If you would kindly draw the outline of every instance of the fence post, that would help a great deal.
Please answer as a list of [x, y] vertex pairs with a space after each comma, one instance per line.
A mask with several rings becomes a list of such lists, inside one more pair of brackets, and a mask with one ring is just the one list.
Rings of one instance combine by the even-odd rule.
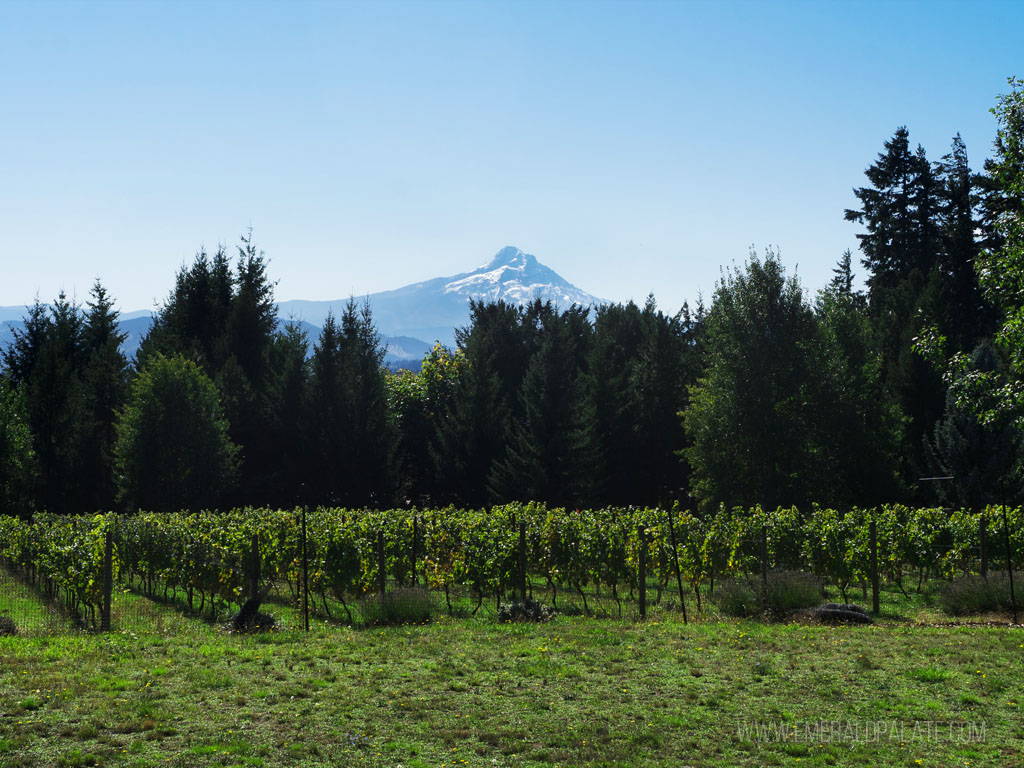
[[411, 580], [413, 588], [417, 586], [417, 569], [418, 547], [418, 515], [413, 515], [413, 534], [412, 541], [411, 564]]
[[762, 524], [761, 529], [761, 567], [762, 585], [764, 593], [767, 597], [768, 583], [768, 555], [767, 528], [766, 524]]
[[302, 556], [303, 578], [303, 607], [304, 627], [306, 632], [309, 632], [309, 603], [308, 570], [307, 535], [307, 511], [306, 506], [302, 506]]
[[519, 524], [518, 565], [518, 583], [521, 599], [524, 603], [527, 599], [527, 568], [526, 525], [525, 520], [521, 520]]
[[1005, 498], [1002, 508], [1006, 553], [1007, 567], [1010, 590], [1012, 612], [1014, 624], [1018, 623], [1018, 615], [1013, 575], [1012, 556], [1012, 552], [1006, 505]]
[[877, 616], [880, 610], [879, 597], [878, 551], [876, 521], [872, 518], [869, 522], [870, 556], [870, 575], [872, 590], [872, 608], [873, 614]]
[[987, 580], [988, 567], [987, 548], [987, 519], [983, 510], [979, 519], [979, 535], [980, 573], [983, 579]]
[[258, 536], [254, 533], [251, 538], [250, 561], [249, 576], [250, 580], [249, 587], [249, 598], [254, 601], [259, 601], [260, 566], [261, 566], [260, 560]]
[[647, 611], [646, 590], [647, 566], [647, 533], [644, 525], [639, 525], [637, 531], [639, 542], [639, 608], [641, 620], [645, 620]]
[[102, 631], [110, 631], [111, 627], [112, 584], [113, 580], [112, 565], [113, 545], [112, 532], [108, 526], [105, 535], [105, 542], [102, 580], [103, 595], [102, 599], [100, 627]]
[[684, 621], [684, 625], [688, 623], [685, 599], [678, 554], [676, 539], [674, 531], [674, 522], [671, 511], [666, 508], [666, 513], [668, 518], [670, 537], [677, 579], [678, 591], [680, 599], [680, 603]]
[[378, 561], [378, 586], [380, 597], [383, 600], [386, 590], [386, 564], [385, 553], [384, 534], [382, 529], [379, 529], [377, 537]]

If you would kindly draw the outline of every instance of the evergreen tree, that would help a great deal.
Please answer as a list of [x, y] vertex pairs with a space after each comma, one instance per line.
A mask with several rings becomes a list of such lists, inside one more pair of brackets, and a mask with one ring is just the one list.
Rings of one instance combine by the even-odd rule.
[[84, 473], [82, 479], [81, 496], [85, 510], [108, 510], [113, 508], [116, 495], [113, 460], [117, 413], [123, 405], [127, 393], [128, 377], [128, 362], [120, 347], [126, 336], [118, 328], [118, 314], [105, 288], [98, 279], [92, 290], [82, 334], [84, 353], [88, 356], [82, 376], [85, 418], [83, 444]]
[[383, 355], [368, 303], [359, 306], [350, 298], [339, 323], [329, 315], [313, 353], [310, 415], [315, 424], [315, 442], [317, 449], [310, 485], [319, 491], [321, 499], [351, 505], [386, 505], [395, 498], [394, 462], [396, 435], [389, 415]]
[[843, 280], [819, 293], [814, 307], [818, 328], [818, 342], [810, 349], [816, 374], [809, 389], [819, 417], [808, 425], [813, 431], [805, 438], [819, 447], [826, 463], [822, 468], [826, 478], [815, 501], [828, 504], [865, 505], [889, 502], [904, 494], [900, 479], [903, 462], [900, 452], [902, 417], [897, 405], [885, 389], [881, 380], [880, 357], [874, 346], [872, 329], [865, 305], [858, 294], [850, 292], [850, 282]]
[[316, 448], [310, 464], [308, 477], [310, 492], [324, 504], [338, 504], [342, 501], [344, 490], [341, 474], [346, 458], [347, 420], [344, 406], [346, 399], [351, 397], [340, 350], [341, 334], [332, 311], [328, 313], [318, 341], [314, 346], [311, 362], [310, 403], [308, 425], [310, 437]]
[[487, 489], [487, 480], [496, 462], [504, 456], [511, 414], [503, 393], [503, 388], [493, 359], [487, 354], [479, 336], [471, 336], [459, 352], [463, 354], [464, 370], [455, 378], [451, 397], [442, 402], [434, 422], [430, 444], [430, 452], [436, 480], [435, 498], [439, 501], [468, 506], [482, 505], [491, 499]]
[[36, 470], [35, 499], [40, 508], [62, 513], [92, 512], [110, 505], [113, 498], [110, 456], [115, 411], [123, 398], [126, 362], [118, 347], [122, 339], [116, 325], [117, 314], [101, 285], [97, 281], [87, 318], [78, 305], [61, 293], [49, 309], [37, 301], [26, 316], [23, 329], [15, 331], [15, 340], [4, 356], [11, 380], [20, 384], [31, 429]]
[[498, 385], [501, 406], [517, 417], [521, 416], [519, 393], [529, 361], [539, 345], [539, 336], [545, 322], [555, 311], [550, 302], [535, 301], [523, 308], [502, 301], [486, 302], [470, 299], [470, 325], [456, 331], [457, 346], [466, 356], [471, 366], [481, 370], [482, 375], [494, 375]]
[[157, 354], [148, 360], [132, 384], [127, 401], [118, 424], [115, 451], [120, 503], [129, 511], [140, 509], [158, 511], [197, 510], [216, 506], [236, 479], [237, 448], [230, 440], [217, 388], [196, 363], [179, 356], [167, 357]]
[[649, 500], [636, 498], [635, 480], [646, 455], [642, 448], [646, 436], [640, 430], [640, 405], [635, 376], [647, 330], [642, 313], [634, 302], [623, 305], [603, 305], [596, 310], [593, 339], [586, 396], [593, 411], [601, 465], [598, 471], [603, 481], [602, 498], [612, 504], [642, 503]]
[[867, 232], [859, 235], [864, 265], [868, 270], [869, 298], [874, 314], [884, 310], [887, 293], [916, 270], [925, 276], [929, 273], [937, 255], [937, 240], [935, 188], [936, 184], [932, 170], [921, 147], [912, 153], [909, 144], [909, 133], [905, 127], [899, 127], [891, 140], [884, 143], [885, 152], [864, 172], [872, 186], [854, 189], [854, 193], [861, 202], [861, 209], [846, 209], [845, 219], [866, 225]]
[[254, 246], [250, 231], [242, 240], [238, 248], [238, 260], [235, 279], [235, 288], [230, 300], [230, 311], [225, 332], [227, 353], [236, 359], [247, 380], [256, 391], [264, 391], [264, 379], [268, 374], [268, 353], [277, 329], [277, 307], [274, 301], [274, 285], [267, 276], [267, 263], [265, 255]]
[[852, 252], [848, 249], [844, 251], [833, 270], [834, 277], [830, 282], [828, 289], [834, 295], [850, 298], [857, 306], [866, 306], [865, 298], [861, 293], [854, 290], [853, 285], [855, 277], [852, 267]]
[[[552, 309], [535, 312], [542, 341], [526, 369], [520, 394], [522, 418], [513, 420], [505, 457], [492, 470], [489, 487], [498, 500], [537, 500], [560, 506], [580, 506], [592, 501], [595, 495], [593, 485], [598, 476], [593, 414], [588, 409], [582, 380], [585, 370], [580, 368], [580, 361], [585, 360], [590, 327], [586, 321], [587, 309], [571, 308], [561, 315]], [[532, 319], [528, 309], [527, 318]]]
[[220, 246], [211, 258], [201, 249], [191, 265], [178, 271], [174, 288], [158, 314], [137, 355], [140, 367], [154, 354], [181, 355], [196, 361], [217, 385], [230, 426], [232, 441], [240, 447], [241, 469], [232, 504], [266, 504], [271, 497], [293, 499], [299, 490], [277, 488], [281, 463], [289, 460], [282, 452], [280, 444], [266, 438], [274, 428], [275, 413], [282, 404], [274, 400], [272, 384], [280, 375], [270, 367], [279, 359], [270, 354], [278, 334], [273, 282], [268, 278], [266, 254], [256, 248], [250, 232], [243, 236], [237, 250], [237, 265], [233, 271], [226, 249]]
[[486, 302], [470, 299], [470, 324], [456, 331], [457, 349], [465, 359], [465, 371], [456, 379], [452, 398], [444, 404], [436, 419], [431, 442], [431, 454], [435, 471], [438, 499], [466, 505], [480, 505], [489, 501], [488, 478], [497, 462], [504, 458], [512, 419], [521, 419], [519, 393], [537, 333], [537, 318], [546, 311], [540, 302], [532, 308], [529, 326], [520, 307], [502, 301]]
[[908, 476], [915, 476], [923, 469], [922, 439], [942, 411], [945, 389], [940, 377], [913, 349], [913, 343], [942, 302], [943, 281], [939, 268], [941, 254], [939, 181], [921, 146], [911, 152], [907, 128], [900, 127], [874, 163], [864, 172], [872, 186], [853, 190], [861, 203], [860, 209], [845, 211], [846, 219], [864, 224], [867, 231], [858, 235], [863, 255], [862, 263], [868, 270], [868, 303], [881, 360], [881, 379], [907, 418], [905, 452], [909, 455]]
[[0, 514], [20, 516], [30, 516], [32, 509], [32, 486], [34, 470], [34, 456], [27, 412], [22, 394], [10, 381], [8, 377], [0, 375]]
[[275, 457], [267, 479], [267, 503], [282, 506], [298, 503], [318, 503], [319, 500], [309, 497], [304, 484], [311, 453], [305, 430], [307, 426], [306, 409], [309, 399], [310, 368], [307, 358], [309, 344], [306, 332], [298, 322], [289, 320], [275, 337], [270, 351], [269, 380], [267, 387], [267, 402], [273, 404], [268, 408], [270, 424], [265, 439], [275, 448]]
[[175, 285], [163, 306], [155, 315], [152, 326], [140, 346], [137, 356], [138, 365], [143, 367], [151, 355], [160, 354], [167, 356], [179, 354], [197, 361], [209, 377], [214, 377], [226, 357], [224, 336], [233, 296], [233, 278], [226, 251], [221, 246], [211, 260], [204, 248], [198, 252], [191, 266], [181, 268], [175, 277]]
[[682, 314], [667, 316], [657, 309], [654, 298], [650, 295], [641, 316], [644, 328], [644, 335], [636, 361], [632, 367], [631, 384], [638, 405], [634, 431], [634, 450], [639, 461], [634, 474], [636, 499], [633, 503], [654, 504], [664, 499], [678, 497], [688, 491], [688, 475], [675, 453], [686, 446], [686, 435], [678, 414], [688, 406], [688, 388], [696, 384], [700, 363], [695, 359], [697, 352], [691, 341], [692, 334], [700, 332]]
[[694, 336], [700, 320], [692, 317], [687, 306], [676, 316], [668, 316], [658, 310], [652, 295], [641, 310], [633, 303], [599, 307], [595, 321], [588, 387], [588, 397], [594, 409], [600, 449], [602, 488], [601, 503], [624, 504], [655, 504], [674, 497], [685, 497], [689, 487], [685, 467], [675, 456], [686, 445], [686, 434], [676, 414], [685, 409], [688, 401], [687, 388], [695, 383], [700, 368]]
[[983, 339], [991, 336], [995, 329], [995, 314], [981, 294], [975, 263], [982, 249], [977, 234], [982, 225], [976, 213], [979, 202], [977, 178], [970, 170], [965, 146], [958, 133], [953, 141], [951, 150], [937, 165], [937, 176], [940, 186], [938, 223], [941, 244], [938, 274], [941, 282], [940, 294], [934, 303], [933, 312], [938, 329], [953, 349], [963, 352], [972, 349]]
[[52, 512], [66, 514], [95, 510], [82, 509], [79, 490], [86, 471], [84, 451], [86, 432], [84, 390], [81, 378], [84, 354], [82, 314], [78, 306], [61, 293], [52, 306], [44, 340], [25, 386], [25, 394], [39, 472], [37, 501], [41, 508]]
[[47, 307], [40, 303], [38, 296], [33, 305], [27, 308], [27, 315], [23, 318], [22, 328], [13, 328], [13, 339], [9, 346], [1, 352], [3, 363], [12, 384], [18, 386], [27, 382], [35, 367], [48, 336], [51, 323]]
[[691, 466], [693, 493], [703, 506], [760, 504], [771, 509], [777, 505], [802, 504], [815, 497], [825, 481], [821, 453], [809, 438], [818, 415], [810, 385], [816, 375], [810, 350], [815, 339], [815, 319], [795, 278], [786, 278], [779, 257], [769, 250], [762, 261], [753, 252], [744, 269], [727, 272], [716, 288], [714, 302], [706, 320], [707, 368], [691, 392], [690, 403], [683, 415], [691, 445], [685, 450]]

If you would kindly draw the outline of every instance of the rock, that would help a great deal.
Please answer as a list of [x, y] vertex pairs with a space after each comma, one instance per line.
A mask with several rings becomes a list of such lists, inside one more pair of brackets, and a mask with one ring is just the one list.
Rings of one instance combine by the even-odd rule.
[[809, 614], [823, 623], [836, 624], [853, 623], [872, 624], [873, 620], [864, 609], [856, 605], [838, 604], [830, 603], [811, 610]]

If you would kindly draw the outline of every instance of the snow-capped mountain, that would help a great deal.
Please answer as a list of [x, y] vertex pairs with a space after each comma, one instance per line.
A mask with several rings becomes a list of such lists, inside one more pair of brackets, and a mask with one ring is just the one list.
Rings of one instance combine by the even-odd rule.
[[[524, 304], [536, 298], [550, 300], [563, 308], [574, 304], [584, 306], [599, 305], [605, 302], [573, 285], [537, 259], [513, 246], [507, 246], [499, 251], [491, 260], [471, 272], [415, 283], [393, 290], [368, 295], [376, 326], [382, 334], [411, 337], [431, 341], [438, 340], [449, 346], [454, 345], [454, 329], [468, 323], [468, 304], [470, 298]], [[339, 315], [348, 299], [333, 301], [284, 301], [279, 303], [279, 315], [286, 318], [292, 316], [320, 326], [330, 310]]]
[[449, 278], [443, 289], [444, 293], [492, 301], [503, 300], [510, 303], [525, 304], [535, 299], [550, 300], [563, 307], [574, 305], [588, 306], [604, 302], [574, 286], [548, 267], [538, 262], [534, 255], [525, 253], [513, 246], [507, 246], [498, 252], [489, 262], [464, 276]]
[[[368, 296], [376, 326], [387, 349], [387, 363], [393, 367], [418, 364], [435, 341], [454, 347], [456, 328], [468, 325], [468, 305], [471, 298], [489, 301], [503, 300], [515, 304], [525, 304], [536, 298], [551, 301], [563, 309], [572, 305], [594, 306], [606, 303], [570, 283], [533, 256], [511, 246], [502, 249], [487, 263], [470, 272], [447, 277], [440, 277]], [[278, 303], [278, 316], [282, 321], [292, 319], [301, 321], [312, 347], [329, 312], [341, 316], [348, 298], [331, 301], [290, 300]], [[122, 350], [132, 358], [152, 322], [152, 312], [147, 309], [120, 314], [119, 329], [127, 335]], [[27, 309], [23, 307], [0, 307], [0, 350], [12, 341], [14, 328], [20, 328]]]

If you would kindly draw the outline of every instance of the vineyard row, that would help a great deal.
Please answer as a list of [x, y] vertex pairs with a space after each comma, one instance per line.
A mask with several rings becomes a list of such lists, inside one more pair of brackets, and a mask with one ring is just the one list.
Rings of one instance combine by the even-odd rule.
[[[869, 579], [871, 522], [877, 536], [877, 568], [881, 579], [904, 589], [907, 580], [972, 574], [987, 566], [1004, 568], [1008, 549], [1016, 569], [1024, 560], [1024, 510], [991, 507], [979, 512], [888, 506], [870, 510], [724, 509], [703, 518], [682, 509], [621, 508], [569, 511], [531, 503], [500, 506], [485, 510], [357, 510], [318, 508], [306, 514], [306, 568], [309, 595], [326, 606], [328, 597], [344, 604], [379, 589], [387, 577], [397, 584], [424, 584], [435, 590], [468, 589], [478, 600], [510, 593], [525, 573], [554, 589], [580, 593], [596, 584], [616, 595], [636, 589], [641, 555], [653, 584], [662, 590], [681, 581], [693, 590], [730, 576], [758, 573], [766, 557], [771, 568], [808, 571], [842, 590]], [[144, 591], [173, 589], [198, 610], [217, 601], [239, 605], [253, 589], [288, 585], [296, 595], [302, 578], [302, 510], [245, 509], [222, 512], [65, 517], [38, 513], [32, 522], [0, 516], [0, 560], [5, 568], [71, 609], [84, 624], [95, 624], [104, 593], [104, 566], [110, 541], [110, 579], [140, 585]]]

